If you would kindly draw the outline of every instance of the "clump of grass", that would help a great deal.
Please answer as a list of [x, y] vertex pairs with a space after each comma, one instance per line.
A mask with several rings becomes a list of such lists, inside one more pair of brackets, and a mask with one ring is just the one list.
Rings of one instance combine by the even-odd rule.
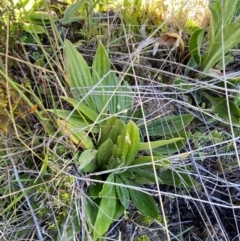
[[123, 18], [126, 23], [131, 25], [131, 27], [136, 26], [134, 27], [140, 26], [147, 21], [149, 26], [159, 26], [163, 24], [162, 28], [166, 31], [167, 27], [168, 28], [173, 31], [184, 29], [188, 27], [207, 27], [209, 23], [210, 17], [210, 13], [208, 7], [208, 0], [200, 1], [185, 1], [181, 0], [177, 1], [171, 0], [164, 1], [164, 0], [151, 1], [135, 0], [124, 0], [120, 1], [116, 1], [113, 6], [113, 10], [120, 10], [121, 14]]

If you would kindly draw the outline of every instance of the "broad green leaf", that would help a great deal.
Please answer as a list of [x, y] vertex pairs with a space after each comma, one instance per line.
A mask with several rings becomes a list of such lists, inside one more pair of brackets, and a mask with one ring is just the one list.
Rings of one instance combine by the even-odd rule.
[[77, 111], [71, 112], [73, 111], [59, 109], [56, 109], [52, 110], [46, 110], [52, 113], [57, 117], [64, 120], [67, 120], [68, 123], [77, 128], [86, 130], [87, 131], [91, 130], [92, 133], [99, 133], [100, 127], [97, 125], [91, 126], [92, 123], [88, 120], [85, 119], [83, 120]]
[[209, 8], [211, 12], [210, 29], [210, 34], [209, 45], [214, 42], [214, 37], [215, 39], [216, 34], [218, 34], [220, 26], [221, 18], [221, 7], [219, 2], [218, 0], [216, 1], [210, 1], [209, 4]]
[[[134, 189], [130, 188], [129, 187], [129, 192], [131, 199], [133, 202], [135, 206], [142, 214], [153, 218], [157, 218], [158, 216], [158, 208], [156, 203], [152, 196], [150, 196], [150, 195]], [[131, 182], [125, 178], [123, 178], [123, 180], [125, 183], [127, 185], [135, 187], [140, 187], [138, 186], [132, 182]]]
[[112, 186], [116, 187], [115, 186], [114, 184], [113, 186], [115, 178], [115, 174], [113, 173], [111, 173], [106, 180], [106, 183], [104, 183], [103, 188], [99, 194], [100, 199], [101, 198], [103, 198], [107, 197], [107, 196], [109, 192], [109, 191], [112, 187]]
[[99, 198], [99, 194], [103, 188], [103, 184], [98, 182], [95, 182], [94, 184], [94, 180], [97, 179], [95, 180], [99, 180], [103, 181], [102, 180], [100, 176], [96, 176], [99, 178], [95, 178], [94, 177], [93, 184], [91, 184], [88, 188], [88, 192], [87, 192], [89, 197], [94, 200], [98, 198]]
[[91, 89], [93, 86], [93, 82], [91, 76], [90, 69], [81, 54], [76, 50], [74, 46], [69, 40], [65, 40], [64, 45], [65, 68], [67, 79], [68, 84], [75, 99], [80, 100], [84, 99], [84, 102], [92, 109], [96, 111], [97, 111], [96, 106], [95, 100], [92, 94], [90, 94]]
[[216, 35], [220, 34], [222, 28], [224, 28], [224, 27], [232, 22], [234, 17], [236, 13], [236, 7], [238, 3], [238, 0], [223, 0], [225, 1], [219, 0], [213, 0], [215, 1], [210, 1], [209, 6], [209, 8], [211, 12], [210, 33], [211, 38], [210, 39], [210, 43], [211, 45], [214, 41]]
[[39, 175], [44, 176], [44, 175], [46, 172], [48, 165], [49, 158], [49, 154], [47, 153], [46, 153], [43, 160], [41, 168]]
[[[101, 197], [101, 201], [96, 219], [94, 226], [94, 230], [93, 239], [95, 241], [103, 235], [104, 235], [110, 226], [113, 221], [113, 218], [115, 214], [116, 202], [116, 192], [115, 185], [105, 183], [102, 190], [99, 194], [99, 197]], [[114, 174], [110, 174], [106, 181], [107, 182], [114, 182]]]
[[[221, 32], [214, 38], [214, 42], [209, 46], [209, 49], [205, 55], [204, 55], [202, 63], [202, 70], [205, 72], [209, 71], [209, 69], [221, 60], [223, 52], [226, 53], [240, 42], [240, 24], [238, 23], [233, 23], [226, 25], [223, 30], [223, 33]], [[224, 49], [223, 46], [222, 41], [224, 41]], [[223, 39], [222, 40], [222, 36], [223, 34]]]
[[124, 124], [123, 120], [117, 119], [114, 123], [114, 125], [113, 125], [109, 134], [109, 138], [112, 140], [113, 144], [117, 144], [118, 136], [121, 135], [126, 125]]
[[167, 157], [165, 156], [152, 156], [154, 157], [148, 156], [142, 156], [134, 160], [131, 164], [131, 166], [145, 164], [147, 164], [143, 166], [147, 169], [148, 169], [152, 167], [152, 159], [154, 160], [154, 164], [156, 168], [165, 168], [172, 164], [171, 163], [169, 160], [166, 160]]
[[108, 139], [109, 135], [109, 134], [111, 130], [114, 126], [115, 121], [117, 120], [116, 116], [111, 116], [111, 117], [106, 120], [106, 121], [101, 124], [101, 135], [100, 140], [98, 145], [100, 146], [100, 145]]
[[95, 85], [97, 85], [96, 90], [101, 93], [95, 96], [97, 108], [99, 113], [103, 110], [106, 113], [114, 114], [124, 110], [132, 106], [132, 102], [133, 100], [130, 88], [126, 84], [123, 86], [120, 85], [119, 80], [114, 72], [111, 71], [111, 66], [109, 58], [107, 53], [102, 43], [100, 42], [97, 50], [93, 60], [92, 71], [92, 78]]
[[[81, 1], [77, 1], [68, 6], [64, 13], [64, 18], [61, 20], [59, 21], [64, 24], [73, 22], [73, 18], [74, 20], [75, 21], [76, 21], [76, 17], [79, 20], [79, 17], [77, 17], [76, 16], [77, 12], [79, 16], [79, 13], [78, 12], [83, 5], [89, 1], [86, 0], [79, 0]], [[81, 15], [80, 17], [82, 18]]]
[[167, 145], [184, 139], [185, 138], [180, 137], [176, 137], [178, 138], [175, 138], [167, 140], [163, 140], [150, 142], [146, 142], [142, 143], [142, 141], [139, 145], [139, 150], [149, 150], [151, 146], [152, 150], [153, 149], [158, 147]]
[[58, 21], [58, 19], [59, 19], [57, 15], [53, 15], [49, 14], [46, 12], [35, 11], [31, 13], [28, 16], [30, 20], [37, 24], [42, 24], [43, 22], [47, 23], [50, 23], [50, 19], [52, 19], [52, 21]]
[[86, 132], [78, 128], [77, 128], [66, 121], [64, 120], [58, 119], [57, 118], [56, 123], [64, 135], [66, 135], [72, 142], [78, 146], [83, 148], [84, 149], [94, 149], [94, 145], [91, 139], [87, 134]]
[[240, 109], [233, 101], [229, 100], [229, 108], [231, 109], [228, 109], [226, 97], [225, 98], [221, 97], [213, 97], [205, 93], [202, 93], [211, 103], [214, 111], [218, 114], [218, 116], [228, 121], [229, 121], [229, 114], [231, 115], [231, 119], [233, 124], [240, 124]]
[[171, 155], [169, 154], [179, 153], [179, 151], [183, 148], [186, 143], [187, 138], [190, 136], [190, 132], [189, 132], [185, 130], [182, 130], [177, 133], [174, 133], [172, 137], [181, 137], [184, 139], [174, 142], [175, 143], [166, 144], [168, 145], [158, 147], [153, 150], [154, 155], [160, 155], [164, 154]]
[[85, 17], [83, 16], [75, 16], [77, 17], [72, 17], [68, 19], [65, 18], [61, 19], [60, 20], [61, 24], [65, 25], [75, 22], [83, 20], [85, 20]]
[[[191, 114], [183, 114], [181, 115], [172, 115], [160, 118], [156, 120], [150, 122], [147, 126], [149, 136], [164, 136], [171, 135], [174, 133], [176, 133], [183, 129], [193, 120], [194, 116]], [[146, 130], [145, 130], [142, 128], [141, 127], [144, 137], [146, 136]]]
[[[231, 63], [235, 61], [234, 58], [234, 56], [233, 55], [228, 53], [228, 54], [225, 55], [224, 60], [222, 57], [220, 60], [214, 67], [215, 68], [218, 70], [222, 70], [226, 68], [224, 67]], [[227, 81], [228, 82], [229, 82], [228, 77], [226, 77]]]
[[113, 156], [116, 160], [117, 157], [119, 159], [121, 156], [121, 150], [115, 143], [113, 146]]
[[118, 220], [122, 215], [124, 213], [125, 209], [121, 203], [121, 202], [117, 200], [116, 205], [114, 217], [114, 220]]
[[158, 176], [161, 184], [165, 184], [180, 188], [191, 188], [195, 187], [195, 189], [198, 185], [198, 183], [191, 177], [190, 172], [188, 175], [187, 170], [186, 170], [179, 168], [175, 168], [177, 169], [170, 169], [163, 171], [158, 172]]
[[[130, 200], [129, 193], [128, 189], [126, 187], [116, 186], [116, 189], [117, 195], [122, 205], [125, 209], [126, 210], [127, 210], [130, 204]], [[115, 177], [116, 183], [120, 184], [124, 184], [125, 186], [125, 184], [122, 180], [117, 174]]]
[[[227, 88], [229, 89], [231, 88], [236, 89], [237, 85], [240, 84], [240, 77], [239, 75], [235, 77], [230, 77], [232, 78], [228, 77], [226, 80]], [[220, 81], [222, 82], [219, 82], [214, 85], [219, 86], [220, 86], [225, 88], [225, 84], [224, 81]]]
[[[133, 171], [135, 175], [134, 179], [135, 183], [143, 185], [141, 184], [156, 184], [156, 180], [154, 176], [153, 171], [148, 169], [148, 170], [143, 167], [141, 168], [135, 168]], [[157, 178], [159, 179], [158, 176]]]
[[[197, 68], [198, 66], [198, 65], [195, 61], [194, 57], [192, 55], [189, 60], [185, 69], [184, 74], [185, 76], [189, 75], [189, 74], [192, 70]], [[185, 84], [184, 81], [180, 81], [184, 83], [182, 84]], [[182, 89], [185, 90], [185, 88]], [[178, 82], [180, 82], [179, 80]]]
[[[109, 161], [106, 167], [108, 169], [117, 169], [113, 172], [118, 173], [118, 167], [120, 166], [120, 161], [122, 161], [121, 163], [124, 163], [124, 160], [126, 160], [119, 157], [111, 157], [109, 160]], [[114, 145], [113, 150], [113, 156], [114, 154], [114, 147], [117, 145]], [[104, 167], [103, 169], [105, 169]], [[121, 173], [121, 170], [120, 171]]]
[[77, 166], [78, 164], [78, 170], [85, 172], [92, 172], [96, 170], [97, 168], [96, 164], [93, 161], [95, 158], [97, 154], [97, 150], [92, 149], [88, 149], [88, 150], [83, 151], [78, 159], [78, 161]]
[[[115, 86], [116, 88], [116, 83], [113, 83], [112, 80], [110, 73], [111, 72], [110, 61], [108, 57], [107, 53], [103, 46], [101, 42], [100, 42], [93, 60], [92, 71], [92, 78], [95, 84], [99, 83], [98, 84], [98, 88], [97, 91], [100, 91], [101, 94], [98, 94], [96, 98], [98, 102], [95, 104], [98, 104], [98, 112], [101, 112], [105, 107], [105, 112], [109, 111], [107, 102], [109, 101], [109, 99], [113, 92], [112, 91], [112, 87], [114, 91]], [[111, 98], [117, 98], [116, 94]], [[114, 112], [110, 111], [110, 113], [117, 113], [115, 112]], [[114, 99], [110, 100], [114, 102]]]
[[98, 213], [101, 200], [100, 198], [95, 199], [93, 200], [89, 198], [86, 198], [86, 202], [85, 207], [87, 219], [88, 226], [89, 232], [91, 232], [93, 231], [93, 227], [96, 220], [97, 215]]
[[78, 111], [83, 114], [89, 119], [93, 122], [97, 119], [99, 118], [99, 114], [96, 111], [84, 104], [82, 102], [72, 98], [68, 98], [62, 97], [64, 99], [68, 102]]
[[120, 150], [121, 156], [124, 157], [125, 157], [125, 163], [120, 163], [126, 166], [128, 166], [134, 159], [139, 149], [140, 137], [138, 128], [134, 122], [130, 121], [125, 127], [123, 131], [122, 130], [122, 135], [118, 137], [117, 145]]
[[46, 33], [45, 28], [42, 26], [30, 23], [23, 23], [22, 27], [25, 32], [30, 33], [41, 34]]
[[199, 65], [201, 62], [201, 51], [200, 53], [201, 48], [201, 44], [202, 40], [205, 30], [206, 29], [197, 29], [191, 36], [189, 42], [189, 51], [193, 57], [197, 65]]
[[174, 86], [175, 86], [179, 89], [185, 91], [187, 91], [193, 88], [194, 87], [193, 84], [192, 84], [188, 81], [180, 78], [176, 78], [174, 81]]
[[98, 149], [96, 157], [97, 161], [97, 166], [100, 168], [109, 162], [110, 159], [113, 154], [113, 144], [111, 140], [112, 139], [109, 139], [107, 140], [102, 144], [98, 147]]

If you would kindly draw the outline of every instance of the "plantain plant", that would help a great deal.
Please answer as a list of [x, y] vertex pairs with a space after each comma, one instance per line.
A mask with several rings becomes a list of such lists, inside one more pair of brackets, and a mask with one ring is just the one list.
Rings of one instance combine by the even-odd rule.
[[[234, 18], [239, 7], [239, 1], [237, 0], [229, 1], [214, 0], [209, 2], [209, 8], [211, 12], [211, 18], [209, 31], [209, 35], [205, 34], [205, 29], [198, 29], [194, 31], [190, 38], [189, 43], [190, 60], [188, 62], [185, 72], [186, 76], [190, 70], [196, 68], [202, 71], [197, 77], [204, 81], [209, 73], [215, 73], [213, 77], [221, 78], [221, 73], [220, 70], [224, 69], [229, 62], [233, 60], [233, 56], [228, 52], [240, 43], [240, 24], [237, 18]], [[204, 101], [202, 97], [206, 98], [211, 104], [210, 112], [215, 113], [218, 117], [222, 118], [226, 121], [236, 125], [240, 125], [240, 111], [238, 99], [238, 96], [232, 97], [228, 101], [229, 96], [216, 97], [206, 94], [205, 91], [198, 91], [193, 93], [194, 98], [196, 103], [200, 103]], [[224, 88], [226, 92], [226, 87], [235, 91], [240, 82], [239, 76], [235, 77], [227, 77], [226, 83], [221, 79], [215, 85]], [[191, 89], [191, 85], [188, 81], [176, 79], [174, 84], [179, 85], [185, 91]], [[202, 41], [207, 35], [207, 41], [208, 41], [203, 54], [202, 47]], [[221, 94], [225, 96], [225, 93]]]
[[191, 55], [191, 59], [189, 61], [188, 66], [193, 67], [200, 66], [202, 71], [206, 73], [214, 66], [220, 63], [222, 64], [222, 60], [223, 54], [226, 58], [226, 55], [230, 49], [237, 45], [240, 41], [240, 34], [239, 30], [240, 26], [240, 23], [234, 21], [234, 17], [236, 13], [238, 2], [238, 0], [231, 0], [224, 1], [218, 0], [214, 0], [209, 2], [209, 8], [211, 12], [211, 17], [209, 33], [208, 42], [205, 53], [202, 55], [201, 49], [201, 45], [204, 35], [205, 29], [198, 29], [194, 31], [190, 38], [189, 45], [189, 51]]
[[[165, 169], [171, 168], [171, 162], [165, 154], [164, 150], [172, 145], [171, 153], [177, 152], [184, 144], [187, 137], [179, 132], [192, 121], [193, 115], [172, 116], [168, 118], [162, 118], [158, 121], [150, 122], [146, 131], [143, 126], [139, 126], [130, 119], [133, 105], [133, 92], [123, 80], [119, 80], [115, 72], [111, 70], [110, 61], [106, 51], [100, 42], [93, 60], [92, 67], [89, 67], [85, 60], [70, 41], [65, 40], [64, 52], [66, 80], [70, 89], [72, 97], [62, 97], [72, 108], [67, 110], [59, 109], [48, 110], [55, 114], [57, 126], [63, 135], [69, 138], [71, 142], [77, 146], [76, 150], [71, 152], [78, 171], [82, 173], [87, 173], [91, 176], [92, 184], [88, 187], [86, 204], [87, 224], [93, 240], [99, 240], [104, 237], [112, 222], [120, 217], [132, 202], [142, 214], [156, 219], [159, 214], [158, 206], [154, 198], [149, 193], [140, 191], [144, 184], [167, 184], [189, 188], [196, 187], [197, 184], [192, 177], [182, 170], [170, 171]], [[143, 141], [148, 132], [153, 136], [158, 137], [169, 136], [167, 140], [163, 138], [150, 142]], [[72, 226], [67, 224], [67, 219], [66, 224], [71, 228], [65, 232], [72, 236]], [[157, 171], [154, 176], [152, 165], [154, 165]], [[154, 156], [149, 153], [150, 148], [154, 150]]]

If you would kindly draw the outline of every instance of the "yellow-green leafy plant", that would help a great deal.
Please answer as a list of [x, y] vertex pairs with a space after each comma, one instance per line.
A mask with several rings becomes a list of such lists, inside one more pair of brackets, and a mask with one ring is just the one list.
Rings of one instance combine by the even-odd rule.
[[63, 25], [66, 25], [74, 22], [81, 21], [84, 23], [81, 29], [77, 29], [81, 36], [83, 36], [85, 39], [90, 40], [90, 38], [96, 38], [96, 35], [102, 35], [100, 34], [104, 32], [102, 30], [106, 30], [106, 26], [99, 21], [99, 19], [94, 19], [94, 13], [100, 11], [106, 11], [108, 5], [113, 2], [110, 0], [80, 0], [73, 3], [72, 3], [65, 9], [64, 14], [60, 21]]
[[[214, 0], [209, 2], [209, 8], [211, 12], [211, 20], [208, 35], [205, 34], [206, 30], [201, 28], [198, 29], [193, 32], [190, 38], [189, 43], [190, 60], [188, 62], [185, 72], [186, 76], [190, 72], [188, 71], [198, 68], [201, 72], [196, 76], [203, 80], [209, 79], [206, 77], [212, 75], [218, 78], [223, 78], [220, 70], [225, 69], [228, 63], [233, 60], [233, 56], [228, 52], [240, 43], [240, 24], [235, 17], [239, 7], [239, 1], [237, 0], [229, 1]], [[240, 112], [239, 103], [237, 100], [238, 96], [234, 97], [234, 95], [230, 97], [225, 94], [226, 87], [235, 91], [240, 82], [240, 78], [238, 77], [227, 77], [226, 84], [224, 80], [217, 81], [215, 85], [224, 89], [222, 96], [212, 96], [206, 93], [206, 90], [203, 91], [196, 91], [192, 93], [196, 102], [199, 103], [203, 102], [203, 97], [207, 99], [211, 104], [211, 111], [215, 113], [218, 117], [222, 118], [227, 122], [231, 121], [234, 125], [240, 125]], [[175, 85], [180, 85], [180, 88], [184, 91], [190, 90], [192, 85], [188, 81], [180, 79], [175, 79]], [[202, 42], [207, 38], [207, 43], [203, 50]], [[209, 91], [212, 89], [206, 89]]]
[[[240, 26], [240, 23], [234, 21], [234, 17], [236, 13], [237, 9], [238, 0], [229, 0], [225, 1], [217, 0], [213, 0], [215, 1], [210, 1], [209, 6], [211, 13], [210, 29], [209, 30], [208, 43], [203, 54], [201, 50], [201, 45], [204, 35], [205, 29], [197, 29], [191, 36], [189, 43], [189, 51], [191, 55], [191, 58], [188, 64], [189, 67], [193, 67], [200, 66], [202, 71], [206, 73], [214, 66], [222, 62], [223, 54], [226, 58], [226, 55], [230, 49], [237, 45], [240, 41], [240, 34], [239, 30]], [[225, 66], [219, 66], [222, 68]]]
[[[112, 71], [108, 54], [100, 41], [91, 68], [69, 40], [65, 40], [64, 49], [66, 80], [70, 89], [72, 97], [61, 97], [73, 107], [67, 110], [59, 109], [48, 110], [55, 115], [57, 124], [62, 134], [68, 138], [78, 147], [78, 151], [72, 151], [73, 159], [78, 171], [82, 173], [104, 173], [94, 175], [91, 179], [93, 184], [88, 187], [86, 204], [87, 224], [93, 240], [98, 240], [105, 235], [112, 222], [121, 216], [128, 207], [131, 201], [142, 214], [154, 218], [158, 217], [158, 207], [153, 197], [148, 193], [140, 191], [143, 184], [164, 183], [181, 187], [191, 188], [197, 185], [193, 178], [183, 170], [170, 171], [165, 169], [171, 167], [171, 163], [160, 148], [164, 146], [170, 149], [172, 144], [172, 153], [177, 152], [179, 146], [183, 145], [187, 137], [179, 132], [192, 121], [193, 115], [173, 116], [168, 119], [161, 118], [159, 122], [150, 122], [146, 132], [142, 126], [138, 127], [130, 118], [133, 105], [133, 93], [129, 86]], [[151, 136], [161, 136], [160, 140], [149, 142], [142, 142], [148, 131]], [[69, 227], [66, 232], [72, 237], [72, 226], [67, 224], [70, 220], [66, 220], [65, 226]], [[165, 132], [169, 134], [167, 141], [161, 134]], [[156, 151], [153, 156], [148, 152], [150, 148]], [[152, 169], [153, 163], [157, 171], [157, 176]]]

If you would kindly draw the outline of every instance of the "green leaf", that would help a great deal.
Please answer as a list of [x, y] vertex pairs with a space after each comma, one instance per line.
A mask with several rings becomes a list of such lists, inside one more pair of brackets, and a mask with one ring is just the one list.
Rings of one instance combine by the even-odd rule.
[[210, 30], [210, 37], [209, 42], [212, 43], [214, 42], [214, 37], [215, 39], [216, 34], [218, 34], [220, 26], [221, 20], [221, 8], [220, 3], [218, 0], [216, 1], [210, 1], [209, 6], [209, 8], [211, 12]]
[[95, 85], [97, 85], [96, 90], [101, 93], [95, 96], [97, 108], [99, 113], [102, 111], [105, 113], [114, 114], [124, 110], [132, 106], [133, 99], [131, 93], [131, 89], [126, 86], [128, 85], [122, 86], [120, 85], [119, 80], [114, 72], [111, 71], [111, 66], [109, 58], [107, 53], [102, 43], [100, 42], [97, 50], [93, 60], [92, 71], [92, 78]]
[[[150, 195], [134, 189], [129, 188], [129, 192], [131, 199], [133, 202], [136, 208], [144, 215], [149, 216], [153, 218], [157, 218], [158, 216], [158, 208], [156, 203], [152, 196], [150, 196]], [[137, 187], [140, 187], [135, 184], [123, 177], [124, 178], [122, 178], [126, 185]]]
[[97, 160], [97, 165], [100, 169], [102, 167], [109, 162], [110, 159], [113, 154], [113, 144], [111, 140], [112, 139], [110, 139], [106, 140], [103, 144], [102, 143], [98, 149], [96, 158]]
[[[132, 171], [136, 174], [135, 175], [134, 179], [135, 183], [143, 185], [141, 184], [156, 184], [156, 180], [154, 176], [153, 171], [148, 170], [141, 168], [136, 168]], [[157, 178], [159, 179], [158, 176]]]
[[[179, 89], [183, 91], [187, 91], [193, 88], [194, 85], [192, 84], [188, 81], [180, 78], [176, 78], [175, 80], [174, 78], [174, 86], [175, 86]], [[190, 67], [193, 67], [191, 66], [187, 65]]]
[[197, 29], [191, 36], [189, 42], [189, 51], [193, 57], [197, 65], [199, 65], [201, 62], [201, 51], [200, 53], [201, 48], [201, 44], [202, 40], [205, 30], [206, 29]]
[[91, 184], [88, 188], [88, 195], [90, 198], [95, 200], [95, 199], [99, 198], [99, 194], [103, 188], [103, 183], [95, 182], [94, 184], [94, 180], [96, 180], [94, 179], [102, 181], [102, 178], [99, 176], [98, 176], [95, 178], [94, 177], [93, 184]]
[[45, 28], [39, 25], [34, 24], [30, 23], [23, 23], [22, 27], [25, 32], [29, 33], [42, 34], [46, 33]]
[[90, 200], [92, 199], [88, 198], [86, 200], [85, 208], [87, 217], [88, 227], [88, 231], [91, 232], [93, 231], [93, 227], [96, 220], [97, 215], [98, 213], [101, 200], [100, 198], [94, 199], [96, 200]]
[[[192, 70], [197, 68], [198, 66], [198, 65], [195, 61], [194, 57], [192, 55], [189, 60], [185, 69], [184, 74], [185, 76], [189, 75], [189, 74]], [[182, 84], [186, 86], [185, 83], [188, 81], [184, 80], [186, 81], [182, 80], [177, 80], [177, 83], [175, 84], [179, 84], [184, 83]], [[184, 88], [184, 86], [183, 87], [182, 89], [184, 90], [188, 90], [188, 85], [187, 88]]]
[[68, 19], [65, 18], [61, 19], [60, 20], [61, 24], [65, 25], [75, 22], [83, 20], [85, 20], [85, 17], [83, 16], [75, 16], [77, 17], [72, 17]]
[[65, 120], [57, 119], [56, 122], [62, 133], [68, 137], [72, 142], [78, 146], [83, 148], [84, 149], [94, 149], [94, 145], [91, 139], [85, 131], [80, 129], [79, 128], [74, 126], [66, 121]]
[[115, 124], [116, 119], [117, 120], [116, 116], [112, 116], [106, 120], [106, 121], [102, 123], [104, 124], [101, 124], [101, 135], [100, 140], [98, 146], [99, 144], [99, 146], [109, 138], [109, 134], [112, 128], [114, 128]]
[[120, 150], [120, 156], [125, 157], [125, 163], [120, 163], [120, 165], [124, 164], [122, 165], [128, 166], [134, 159], [139, 149], [140, 137], [138, 128], [134, 122], [130, 121], [125, 127], [123, 131], [122, 130], [122, 135], [118, 137], [117, 145]]
[[93, 82], [91, 76], [90, 69], [81, 54], [76, 50], [74, 46], [69, 40], [65, 40], [64, 45], [65, 67], [67, 79], [68, 84], [75, 99], [80, 100], [84, 99], [85, 103], [92, 109], [96, 111], [97, 111], [94, 97], [90, 94], [90, 90], [93, 86]]
[[[238, 75], [239, 76], [231, 77], [232, 78], [228, 77], [226, 80], [227, 88], [230, 89], [230, 88], [235, 89], [236, 89], [237, 85], [240, 84], [240, 76]], [[215, 84], [217, 86], [224, 87], [225, 89], [225, 85], [224, 81], [222, 81]]]
[[97, 152], [97, 150], [89, 149], [84, 151], [83, 151], [80, 156], [78, 160], [78, 170], [85, 172], [94, 172], [97, 168], [96, 164], [92, 161], [95, 159]]
[[[223, 30], [223, 33], [221, 32], [214, 38], [214, 42], [209, 46], [209, 49], [205, 55], [204, 55], [202, 63], [202, 69], [205, 73], [206, 72], [213, 66], [221, 60], [223, 52], [225, 54], [232, 48], [237, 45], [240, 41], [240, 24], [238, 23], [233, 23], [226, 25]], [[222, 40], [224, 43], [224, 49], [223, 47]]]
[[72, 105], [76, 110], [84, 115], [90, 120], [93, 122], [97, 119], [101, 119], [99, 117], [99, 114], [94, 110], [86, 105], [82, 103], [83, 102], [72, 98], [68, 98], [62, 97], [62, 99], [64, 99]]
[[228, 111], [228, 107], [226, 98], [218, 97], [213, 97], [203, 92], [202, 91], [203, 96], [205, 96], [211, 103], [213, 107], [213, 109], [218, 115], [220, 117], [228, 121], [229, 121], [229, 114], [231, 115], [231, 119], [233, 124], [240, 124], [240, 109], [233, 101], [229, 100], [229, 107], [230, 109]]
[[151, 146], [152, 149], [162, 146], [163, 146], [174, 143], [178, 141], [185, 139], [181, 137], [177, 137], [177, 138], [170, 139], [168, 140], [164, 140], [149, 142], [140, 143], [139, 146], [139, 150], [149, 150]]
[[[113, 221], [113, 218], [115, 214], [116, 202], [116, 192], [115, 185], [105, 183], [102, 190], [99, 194], [99, 197], [102, 197], [101, 201], [96, 219], [94, 226], [94, 230], [93, 239], [95, 241], [103, 235], [105, 234], [105, 233], [108, 229]], [[111, 183], [114, 182], [114, 174], [110, 174], [106, 181]]]
[[221, 33], [222, 29], [224, 27], [232, 22], [236, 12], [236, 7], [238, 3], [238, 0], [227, 0], [223, 1], [219, 0], [213, 0], [215, 1], [210, 1], [209, 6], [209, 8], [211, 12], [210, 33], [210, 45], [214, 42], [215, 36]]
[[35, 12], [30, 13], [28, 16], [30, 20], [34, 22], [34, 23], [41, 24], [44, 22], [46, 23], [50, 23], [51, 18], [53, 22], [58, 21], [58, 19], [59, 19], [57, 15], [52, 15], [45, 12], [37, 11], [33, 11]]
[[[101, 94], [97, 96], [98, 113], [99, 112], [100, 112], [105, 108], [104, 112], [105, 112], [109, 111], [108, 104], [107, 104], [112, 93], [112, 86], [114, 89], [116, 85], [117, 84], [112, 82], [112, 79], [110, 74], [111, 70], [110, 65], [110, 61], [108, 57], [107, 53], [103, 46], [101, 42], [99, 44], [95, 55], [93, 61], [92, 70], [93, 68], [92, 74], [92, 78], [95, 84], [99, 83], [98, 86], [99, 90]], [[114, 99], [118, 96], [114, 95], [112, 100], [110, 101], [114, 101]], [[111, 114], [112, 113], [116, 113], [116, 111], [110, 111]], [[106, 90], [108, 94], [106, 94]]]
[[114, 125], [113, 125], [109, 134], [109, 138], [112, 140], [113, 144], [117, 144], [118, 136], [121, 135], [126, 125], [124, 124], [123, 120], [121, 120], [117, 119], [114, 123]]
[[198, 187], [198, 183], [191, 177], [190, 172], [188, 175], [187, 170], [186, 170], [179, 168], [175, 168], [177, 169], [169, 169], [164, 171], [160, 171], [158, 174], [159, 180], [160, 178], [160, 183], [163, 184], [169, 185], [180, 188], [189, 188]]
[[117, 169], [121, 166], [122, 166], [122, 163], [125, 163], [125, 158], [124, 156], [120, 157], [113, 157], [115, 152], [114, 151], [114, 147], [117, 145], [114, 145], [113, 148], [113, 155], [109, 160], [107, 167], [107, 169], [115, 169], [114, 172], [115, 173], [121, 172], [122, 171]]
[[116, 205], [114, 217], [114, 220], [118, 220], [122, 215], [124, 213], [125, 209], [121, 203], [121, 202], [117, 200]]
[[[173, 133], [176, 133], [183, 129], [193, 120], [194, 116], [191, 114], [184, 114], [180, 115], [172, 115], [165, 117], [160, 118], [154, 121], [151, 121], [147, 126], [147, 128], [149, 136], [162, 136], [171, 135], [171, 137]], [[144, 137], [147, 135], [145, 131], [142, 126], [142, 130]]]
[[[85, 18], [83, 16], [79, 16], [79, 13], [78, 13], [80, 9], [84, 4], [88, 2], [87, 0], [79, 0], [81, 1], [77, 1], [68, 6], [64, 13], [64, 18], [59, 21], [63, 24], [68, 24]], [[74, 16], [77, 14], [78, 14], [78, 16]]]
[[[128, 208], [130, 204], [130, 201], [129, 192], [127, 188], [126, 187], [116, 186], [116, 189], [117, 195], [122, 205], [125, 209], [129, 209]], [[115, 177], [116, 183], [121, 184], [125, 184], [122, 180], [117, 174]]]
[[98, 125], [91, 126], [91, 122], [90, 121], [85, 119], [83, 120], [77, 111], [73, 111], [58, 109], [55, 109], [51, 110], [46, 110], [52, 113], [57, 117], [64, 120], [67, 120], [68, 123], [77, 128], [86, 130], [87, 131], [91, 130], [92, 133], [99, 133], [99, 131], [100, 129]]
[[153, 150], [154, 155], [160, 155], [164, 154], [171, 155], [169, 154], [179, 153], [179, 151], [183, 148], [186, 143], [187, 138], [190, 136], [190, 132], [186, 131], [187, 130], [183, 130], [176, 133], [175, 134], [174, 132], [173, 137], [181, 137], [184, 139], [174, 142], [175, 143], [166, 144], [168, 145], [158, 147]]
[[154, 160], [154, 164], [156, 168], [165, 168], [172, 164], [171, 163], [169, 160], [166, 160], [167, 157], [165, 156], [142, 156], [134, 160], [131, 164], [132, 166], [136, 165], [147, 164], [143, 166], [148, 169], [152, 167], [152, 159]]

